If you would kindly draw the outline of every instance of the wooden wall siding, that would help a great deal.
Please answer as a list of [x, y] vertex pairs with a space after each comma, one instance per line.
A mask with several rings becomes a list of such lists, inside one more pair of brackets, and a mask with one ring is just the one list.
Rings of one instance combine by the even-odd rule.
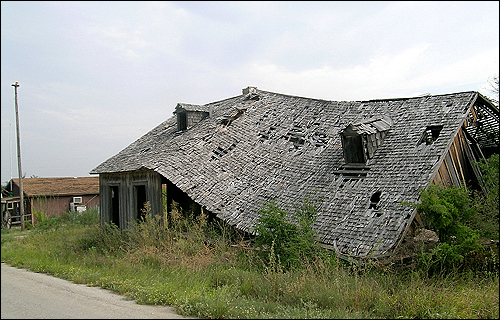
[[446, 155], [444, 160], [440, 166], [436, 175], [432, 182], [434, 184], [438, 184], [440, 183], [448, 187], [451, 186], [460, 187], [464, 186], [467, 187], [482, 187], [482, 181], [479, 169], [475, 162], [479, 161], [474, 156], [471, 148], [462, 128], [460, 128], [451, 145]]
[[[70, 210], [70, 202], [72, 202], [74, 197], [82, 197], [82, 205], [86, 205], [89, 208], [99, 205], [99, 181], [98, 177], [61, 177], [57, 178], [23, 178], [23, 193], [25, 194], [26, 208], [26, 214], [31, 214], [35, 212], [43, 212], [51, 216], [60, 216], [61, 214]], [[14, 195], [19, 196], [19, 179], [12, 179], [12, 191]]]
[[141, 171], [104, 174], [99, 175], [100, 180], [101, 222], [106, 223], [112, 222], [112, 218], [113, 210], [111, 194], [112, 187], [118, 187], [118, 193], [119, 205], [118, 209], [120, 214], [117, 225], [123, 230], [127, 227], [129, 223], [138, 219], [138, 206], [141, 207], [137, 202], [137, 186], [144, 186], [146, 194], [146, 201], [149, 201], [151, 206], [151, 214], [162, 214], [162, 197], [161, 176], [153, 171], [149, 170]]
[[61, 216], [64, 212], [69, 212], [70, 208], [70, 202], [73, 202], [73, 197], [76, 196], [81, 196], [83, 200], [81, 204], [85, 205], [89, 208], [94, 207], [99, 205], [99, 195], [79, 195], [77, 194], [73, 196], [53, 196], [28, 197], [28, 203], [29, 207], [27, 211], [29, 214], [42, 211], [50, 216]]
[[[177, 129], [177, 115], [172, 116], [90, 172], [104, 177], [113, 172], [132, 172], [146, 168], [157, 173], [199, 205], [227, 223], [251, 234], [259, 218], [258, 211], [266, 202], [273, 201], [283, 209], [291, 211], [309, 195], [319, 201], [319, 211], [314, 227], [321, 243], [336, 248], [339, 253], [361, 257], [387, 254], [400, 240], [413, 220], [415, 211], [401, 203], [419, 201], [420, 191], [432, 182], [438, 172], [443, 179], [453, 181], [452, 168], [458, 181], [467, 175], [465, 167], [454, 169], [453, 162], [463, 161], [459, 143], [446, 155], [470, 109], [480, 95], [477, 91], [411, 98], [362, 101], [330, 101], [292, 96], [254, 89], [250, 93], [203, 105], [204, 110], [211, 110], [211, 115], [181, 133]], [[347, 126], [382, 115], [392, 119], [392, 125], [366, 165], [364, 175], [354, 178], [346, 171], [338, 170], [345, 164], [341, 133]], [[424, 130], [442, 126], [439, 137], [430, 144], [420, 143]], [[247, 110], [227, 126], [220, 121], [237, 114], [239, 110]], [[370, 206], [375, 194], [380, 196], [376, 208]], [[442, 161], [448, 166], [441, 169]]]

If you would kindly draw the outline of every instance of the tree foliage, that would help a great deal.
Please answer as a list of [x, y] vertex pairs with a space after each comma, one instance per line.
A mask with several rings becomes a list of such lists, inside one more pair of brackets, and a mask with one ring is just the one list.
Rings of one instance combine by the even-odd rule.
[[446, 188], [441, 185], [430, 185], [427, 190], [421, 191], [421, 202], [415, 206], [417, 211], [439, 236], [442, 242], [451, 242], [450, 237], [464, 237], [468, 232], [467, 223], [474, 217], [474, 212], [470, 204], [469, 196], [467, 190], [463, 188], [458, 188], [454, 187]]

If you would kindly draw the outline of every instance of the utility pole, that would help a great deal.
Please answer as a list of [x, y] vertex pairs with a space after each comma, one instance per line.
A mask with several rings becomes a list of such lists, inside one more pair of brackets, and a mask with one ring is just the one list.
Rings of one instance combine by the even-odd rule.
[[22, 231], [26, 230], [25, 229], [24, 222], [24, 197], [22, 185], [22, 174], [21, 163], [20, 140], [19, 118], [18, 111], [18, 104], [17, 89], [19, 85], [17, 81], [11, 86], [14, 86], [15, 90], [15, 104], [16, 120], [17, 142], [18, 163], [19, 177], [19, 181], [20, 203], [21, 226]]
[[9, 196], [13, 196], [12, 179], [12, 146], [11, 127], [11, 123], [9, 123], [9, 144], [10, 162], [10, 181], [9, 179], [10, 187], [10, 192]]

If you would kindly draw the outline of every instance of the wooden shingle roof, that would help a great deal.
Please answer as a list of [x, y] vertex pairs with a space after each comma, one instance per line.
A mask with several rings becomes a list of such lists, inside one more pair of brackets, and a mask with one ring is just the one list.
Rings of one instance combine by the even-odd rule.
[[[298, 97], [253, 89], [248, 93], [204, 105], [203, 110], [212, 110], [212, 116], [179, 133], [174, 115], [115, 155], [92, 170], [92, 174], [133, 171], [145, 168], [156, 171], [169, 180], [198, 203], [227, 222], [251, 233], [258, 219], [257, 212], [265, 202], [274, 201], [282, 208], [291, 210], [308, 195], [319, 201], [319, 213], [314, 227], [322, 243], [335, 248], [341, 253], [355, 256], [380, 255], [394, 247], [414, 217], [414, 210], [401, 202], [419, 200], [419, 190], [427, 187], [432, 180], [450, 145], [466, 117], [468, 111], [480, 95], [476, 91], [421, 97], [363, 101], [331, 101]], [[344, 165], [341, 132], [350, 125], [363, 134], [384, 130], [384, 137], [363, 169], [363, 175], [354, 177], [341, 170]], [[442, 126], [438, 139], [429, 145], [419, 142], [427, 126]], [[370, 200], [376, 193], [380, 198], [375, 209], [370, 207]], [[239, 112], [239, 117], [230, 122], [220, 121]]]
[[209, 112], [209, 107], [207, 106], [201, 105], [197, 105], [182, 103], [178, 103], [176, 106], [174, 113], [178, 110], [183, 109], [181, 110], [192, 111], [198, 111]]
[[[55, 178], [22, 178], [23, 188], [23, 193], [29, 197], [42, 196], [61, 196], [82, 195], [99, 194], [99, 177], [60, 177]], [[19, 186], [19, 180], [17, 177], [16, 179], [12, 179], [16, 186]]]

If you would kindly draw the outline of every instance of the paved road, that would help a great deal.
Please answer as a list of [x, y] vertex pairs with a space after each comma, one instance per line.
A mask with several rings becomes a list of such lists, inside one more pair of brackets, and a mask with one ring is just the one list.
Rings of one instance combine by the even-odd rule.
[[15, 268], [1, 262], [1, 319], [115, 319], [186, 319], [188, 318], [177, 314], [172, 307], [156, 306], [140, 305], [108, 290], [74, 283], [48, 275]]

